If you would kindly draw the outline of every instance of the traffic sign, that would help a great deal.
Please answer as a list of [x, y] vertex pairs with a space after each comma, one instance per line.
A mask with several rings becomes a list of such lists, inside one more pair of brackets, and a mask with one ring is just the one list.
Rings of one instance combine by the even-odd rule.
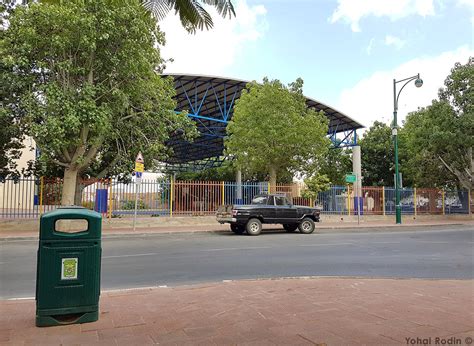
[[144, 172], [144, 164], [139, 162], [136, 162], [135, 165], [135, 172], [138, 172], [136, 173], [140, 172], [140, 173]]
[[144, 164], [144, 160], [143, 156], [141, 152], [140, 151], [137, 155], [135, 162], [136, 160], [136, 162]]
[[345, 179], [346, 183], [355, 183], [356, 181], [356, 175], [352, 174], [346, 174]]
[[143, 172], [137, 171], [136, 173], [136, 177], [137, 179], [141, 179], [143, 174]]

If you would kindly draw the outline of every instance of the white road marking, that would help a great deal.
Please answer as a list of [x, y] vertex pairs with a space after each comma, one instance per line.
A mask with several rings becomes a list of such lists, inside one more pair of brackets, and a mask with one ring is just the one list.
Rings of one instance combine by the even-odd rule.
[[352, 243], [330, 243], [328, 244], [305, 244], [299, 245], [297, 246], [304, 247], [308, 247], [325, 246], [330, 246], [347, 245], [355, 245]]
[[397, 242], [393, 241], [395, 242], [369, 242], [365, 243], [365, 245], [370, 244], [401, 244], [401, 242]]
[[105, 256], [101, 257], [104, 259], [113, 258], [121, 258], [132, 257], [149, 256], [158, 255], [158, 253], [145, 253], [143, 254], [139, 254], [123, 255], [109, 256]]
[[200, 252], [210, 252], [219, 251], [236, 250], [245, 250], [262, 249], [269, 249], [272, 247], [251, 247], [247, 248], [220, 248], [210, 249], [200, 250]]
[[25, 300], [33, 300], [36, 298], [34, 297], [24, 297], [20, 298], [12, 298], [6, 299], [9, 301]]

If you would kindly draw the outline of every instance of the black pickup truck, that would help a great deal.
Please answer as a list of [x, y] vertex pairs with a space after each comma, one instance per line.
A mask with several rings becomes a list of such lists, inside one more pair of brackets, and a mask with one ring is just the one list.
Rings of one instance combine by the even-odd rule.
[[231, 231], [237, 234], [241, 234], [245, 232], [249, 235], [260, 235], [263, 223], [272, 224], [282, 224], [284, 228], [287, 232], [294, 232], [297, 228], [301, 233], [308, 234], [313, 232], [315, 228], [315, 222], [319, 222], [320, 218], [320, 213], [319, 209], [303, 206], [296, 206], [289, 202], [286, 196], [277, 194], [262, 194], [254, 197], [250, 205], [226, 205], [219, 207], [216, 217], [219, 223], [230, 223]]

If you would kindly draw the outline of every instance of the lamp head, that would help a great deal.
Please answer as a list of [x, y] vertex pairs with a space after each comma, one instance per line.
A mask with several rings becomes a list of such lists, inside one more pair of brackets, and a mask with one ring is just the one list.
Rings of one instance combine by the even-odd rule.
[[419, 78], [418, 77], [415, 81], [415, 86], [419, 88], [420, 87], [423, 85], [423, 80]]

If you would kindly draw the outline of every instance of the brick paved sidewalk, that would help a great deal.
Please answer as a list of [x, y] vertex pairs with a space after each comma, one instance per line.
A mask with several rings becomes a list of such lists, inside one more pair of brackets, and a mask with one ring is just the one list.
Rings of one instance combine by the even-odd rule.
[[461, 345], [468, 345], [469, 338], [474, 336], [474, 280], [409, 280], [342, 278], [309, 278], [247, 281], [236, 281], [204, 285], [183, 286], [175, 288], [140, 289], [102, 293], [100, 304], [100, 318], [98, 322], [57, 327], [38, 328], [34, 326], [35, 300], [0, 301], [0, 345], [78, 345], [144, 345], [153, 344], [176, 345], [310, 345], [371, 344], [375, 345], [396, 344], [412, 344], [410, 340], [430, 340], [433, 345], [438, 341], [459, 341]]

